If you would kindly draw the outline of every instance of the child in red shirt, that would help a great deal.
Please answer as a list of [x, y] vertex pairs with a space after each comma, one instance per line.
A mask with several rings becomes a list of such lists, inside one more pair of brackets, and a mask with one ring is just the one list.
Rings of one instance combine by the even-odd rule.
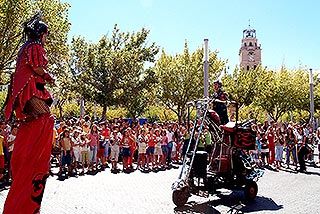
[[151, 162], [152, 166], [153, 169], [155, 165], [154, 158], [154, 153], [156, 141], [156, 136], [154, 134], [152, 128], [147, 136], [148, 141], [147, 141], [148, 143], [146, 152], [147, 156], [147, 167], [149, 167], [149, 163]]

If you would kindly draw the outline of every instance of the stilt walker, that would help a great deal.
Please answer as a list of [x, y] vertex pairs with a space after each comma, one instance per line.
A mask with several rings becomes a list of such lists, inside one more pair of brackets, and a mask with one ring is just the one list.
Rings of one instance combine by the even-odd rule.
[[42, 22], [40, 12], [24, 24], [24, 33], [26, 41], [20, 49], [18, 55], [16, 63], [16, 69], [11, 78], [11, 83], [9, 88], [6, 102], [4, 112], [6, 120], [9, 121], [14, 113], [19, 125], [19, 127], [12, 156], [12, 164], [11, 166], [13, 181], [4, 206], [3, 214], [18, 214], [39, 213], [46, 181], [48, 175], [53, 135], [54, 120], [49, 108], [53, 101], [51, 96], [45, 87], [46, 83], [54, 83], [54, 80], [47, 71], [47, 59], [44, 47], [48, 33], [48, 28], [46, 24]]

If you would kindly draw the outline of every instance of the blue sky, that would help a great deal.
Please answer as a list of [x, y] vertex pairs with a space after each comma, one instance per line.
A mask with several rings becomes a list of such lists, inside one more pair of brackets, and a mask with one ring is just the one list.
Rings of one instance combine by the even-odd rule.
[[144, 27], [150, 30], [149, 42], [154, 42], [171, 55], [183, 51], [184, 41], [187, 40], [191, 51], [202, 46], [203, 38], [208, 38], [210, 49], [219, 51], [219, 57], [228, 60], [231, 70], [239, 61], [239, 51], [243, 29], [247, 28], [249, 18], [252, 28], [256, 29], [258, 41], [262, 48], [262, 65], [272, 69], [277, 69], [283, 64], [290, 68], [296, 68], [301, 65], [320, 71], [320, 1], [312, 0], [299, 1], [289, 0], [203, 0], [63, 0], [70, 4], [69, 17], [72, 25], [69, 37], [80, 35], [91, 41], [96, 42], [104, 34], [110, 34], [116, 22], [121, 31], [137, 31]]

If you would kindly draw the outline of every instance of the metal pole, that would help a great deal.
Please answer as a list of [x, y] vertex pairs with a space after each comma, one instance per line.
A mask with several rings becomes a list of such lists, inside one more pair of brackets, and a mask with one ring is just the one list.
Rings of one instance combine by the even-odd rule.
[[209, 67], [209, 61], [208, 63], [209, 58], [208, 41], [208, 39], [204, 39], [204, 98], [208, 98], [209, 96], [209, 77], [208, 73]]
[[309, 74], [310, 92], [310, 120], [309, 122], [312, 127], [313, 130], [314, 128], [314, 91], [313, 93], [314, 89], [313, 74], [312, 69], [309, 69], [310, 73]]
[[96, 101], [94, 101], [94, 120], [95, 122], [97, 117], [96, 106]]
[[80, 118], [82, 119], [84, 116], [85, 112], [84, 101], [83, 97], [81, 97], [80, 102]]
[[188, 112], [187, 121], [188, 133], [190, 129], [190, 106], [188, 106]]

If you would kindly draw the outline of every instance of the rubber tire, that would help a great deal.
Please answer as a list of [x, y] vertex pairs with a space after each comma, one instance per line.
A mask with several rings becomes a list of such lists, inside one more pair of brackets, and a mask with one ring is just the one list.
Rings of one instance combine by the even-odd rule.
[[177, 190], [173, 191], [172, 196], [173, 203], [178, 207], [180, 207], [186, 204], [190, 195], [189, 188], [190, 187], [184, 187], [183, 189], [179, 190]]
[[258, 187], [256, 182], [254, 181], [248, 181], [245, 186], [244, 194], [246, 199], [246, 200], [251, 201], [255, 200], [256, 197], [258, 192]]

